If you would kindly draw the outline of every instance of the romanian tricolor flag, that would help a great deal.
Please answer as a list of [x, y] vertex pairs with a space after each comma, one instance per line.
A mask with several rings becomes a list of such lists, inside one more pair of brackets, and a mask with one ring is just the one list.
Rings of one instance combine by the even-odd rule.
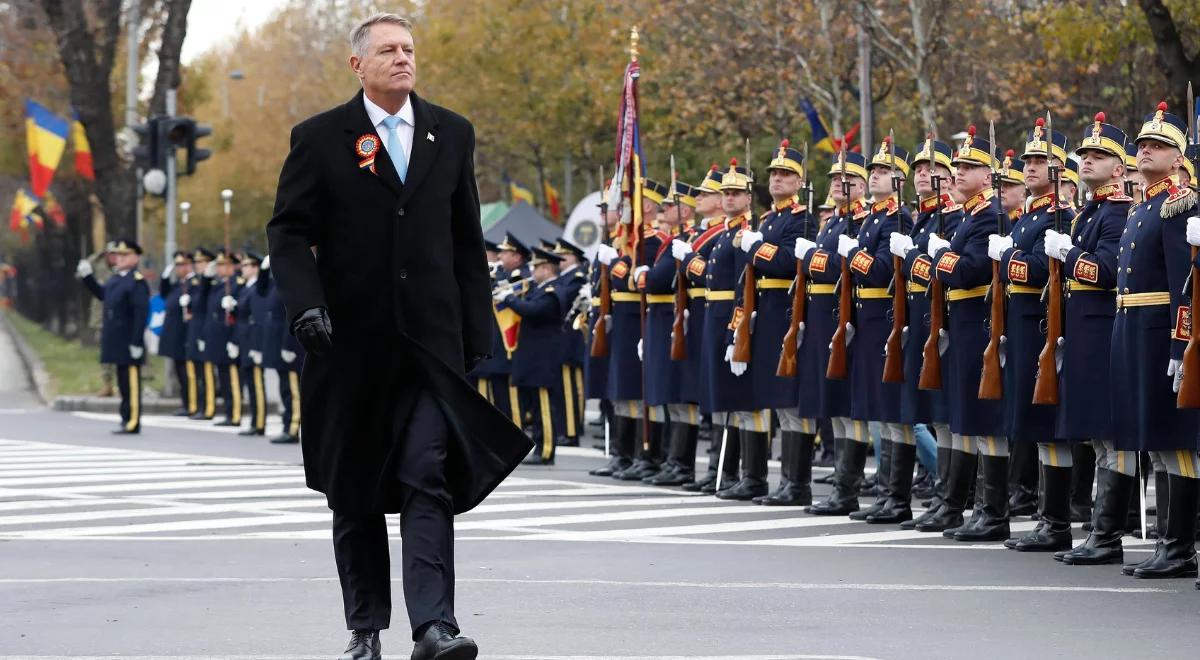
[[55, 115], [46, 108], [34, 101], [26, 99], [26, 112], [27, 150], [29, 158], [31, 186], [34, 197], [43, 197], [47, 192], [65, 148], [70, 125], [66, 120]]
[[556, 222], [562, 222], [562, 213], [561, 204], [558, 191], [547, 181], [543, 181], [543, 191], [548, 211], [552, 219]]
[[95, 180], [92, 154], [85, 130], [77, 115], [73, 113], [70, 130], [72, 143], [75, 156], [75, 169], [79, 176], [86, 180], [91, 181]]
[[24, 230], [31, 226], [40, 226], [42, 220], [33, 212], [39, 204], [39, 200], [22, 189], [17, 189], [10, 215], [10, 228], [14, 231]]
[[631, 32], [630, 62], [626, 67], [619, 108], [616, 144], [616, 167], [609, 194], [615, 209], [619, 208], [620, 192], [625, 186], [630, 192], [630, 205], [632, 228], [626, 239], [626, 253], [634, 255], [634, 266], [639, 265], [637, 255], [644, 233], [641, 192], [642, 182], [645, 177], [645, 160], [640, 139], [637, 84], [640, 77], [640, 65], [637, 58], [638, 33], [636, 27]]
[[507, 307], [494, 306], [495, 314], [505, 350], [510, 358], [516, 350], [518, 343], [520, 322], [521, 318], [515, 311]]
[[801, 108], [809, 122], [812, 135], [812, 140], [811, 144], [818, 150], [828, 153], [834, 153], [837, 151], [826, 126], [815, 107], [811, 103], [808, 99], [801, 99]]
[[514, 181], [510, 180], [509, 185], [511, 200], [513, 204], [519, 201], [524, 201], [531, 206], [535, 206], [535, 199], [532, 191], [522, 186]]

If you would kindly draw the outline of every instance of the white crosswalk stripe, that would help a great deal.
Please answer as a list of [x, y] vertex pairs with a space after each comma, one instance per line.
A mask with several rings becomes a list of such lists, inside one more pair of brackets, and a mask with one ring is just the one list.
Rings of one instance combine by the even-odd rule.
[[[330, 514], [321, 495], [304, 488], [303, 468], [299, 465], [184, 454], [0, 439], [0, 540], [40, 539], [83, 540], [329, 539]], [[484, 504], [456, 520], [457, 537], [464, 541], [602, 542], [754, 545], [792, 547], [900, 547], [916, 549], [998, 549], [998, 544], [967, 546], [943, 540], [940, 536], [854, 523], [843, 517], [813, 517], [793, 508], [762, 507], [647, 486], [597, 479], [578, 481], [520, 474], [508, 478]], [[1033, 527], [1031, 522], [1013, 522], [1014, 534]], [[397, 534], [398, 523], [394, 516], [388, 521]]]

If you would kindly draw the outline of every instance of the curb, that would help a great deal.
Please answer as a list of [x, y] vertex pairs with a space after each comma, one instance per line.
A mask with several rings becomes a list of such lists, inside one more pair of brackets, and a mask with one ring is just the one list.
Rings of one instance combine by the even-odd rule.
[[41, 360], [9, 321], [7, 311], [0, 311], [0, 323], [11, 338], [16, 348], [32, 388], [43, 405], [48, 405], [51, 400], [49, 389], [49, 377]]
[[[72, 395], [63, 395], [54, 398], [50, 405], [55, 411], [74, 412], [115, 413], [119, 412], [120, 399], [116, 397], [107, 397]], [[171, 414], [181, 406], [178, 398], [143, 397], [141, 407], [143, 414]], [[279, 414], [279, 406], [274, 402], [268, 401], [266, 409], [267, 415]], [[243, 408], [243, 416], [252, 415], [249, 405], [245, 404]]]

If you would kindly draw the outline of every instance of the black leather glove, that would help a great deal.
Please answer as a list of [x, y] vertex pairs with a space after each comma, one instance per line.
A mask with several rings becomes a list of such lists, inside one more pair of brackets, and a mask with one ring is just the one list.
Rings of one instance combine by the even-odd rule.
[[297, 339], [307, 352], [317, 355], [324, 355], [332, 349], [332, 335], [331, 322], [326, 309], [322, 307], [315, 307], [306, 310], [300, 314], [292, 324], [292, 333]]
[[491, 357], [490, 355], [482, 354], [474, 354], [467, 357], [465, 361], [465, 371], [468, 372], [472, 371], [482, 361]]

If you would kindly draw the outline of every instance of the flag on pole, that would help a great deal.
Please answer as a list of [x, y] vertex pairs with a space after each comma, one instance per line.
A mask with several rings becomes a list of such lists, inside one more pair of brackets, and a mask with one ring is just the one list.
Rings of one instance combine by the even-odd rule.
[[637, 83], [640, 76], [640, 67], [637, 57], [638, 34], [636, 26], [631, 32], [631, 57], [625, 72], [622, 96], [619, 110], [616, 146], [616, 170], [609, 193], [610, 203], [614, 208], [619, 208], [622, 187], [626, 184], [631, 196], [630, 215], [633, 231], [629, 232], [625, 241], [629, 253], [634, 255], [635, 267], [637, 264], [637, 248], [640, 244], [640, 235], [642, 231], [642, 211], [641, 186], [645, 175], [644, 156], [640, 142]]
[[502, 307], [494, 305], [494, 312], [501, 335], [503, 345], [507, 354], [510, 358], [518, 346], [519, 332], [521, 317], [513, 309], [506, 307]]
[[553, 221], [558, 222], [562, 222], [562, 209], [558, 191], [547, 181], [543, 181], [543, 191], [546, 203], [547, 209]]
[[39, 200], [22, 189], [18, 189], [15, 196], [10, 214], [10, 228], [14, 231], [24, 230], [32, 226], [41, 226], [41, 219], [33, 212], [39, 204]]
[[801, 100], [801, 108], [807, 119], [811, 129], [813, 146], [819, 150], [829, 153], [834, 153], [837, 151], [835, 147], [834, 142], [831, 138], [827, 127], [816, 109], [807, 98]]
[[75, 158], [75, 169], [81, 178], [90, 181], [95, 181], [92, 154], [85, 130], [78, 118], [73, 112], [70, 131]]
[[27, 152], [29, 159], [31, 188], [34, 196], [42, 198], [47, 192], [66, 145], [69, 128], [69, 123], [33, 100], [26, 99], [26, 112]]
[[505, 177], [509, 187], [510, 196], [512, 205], [522, 200], [531, 206], [535, 206], [535, 200], [533, 192], [511, 179]]

